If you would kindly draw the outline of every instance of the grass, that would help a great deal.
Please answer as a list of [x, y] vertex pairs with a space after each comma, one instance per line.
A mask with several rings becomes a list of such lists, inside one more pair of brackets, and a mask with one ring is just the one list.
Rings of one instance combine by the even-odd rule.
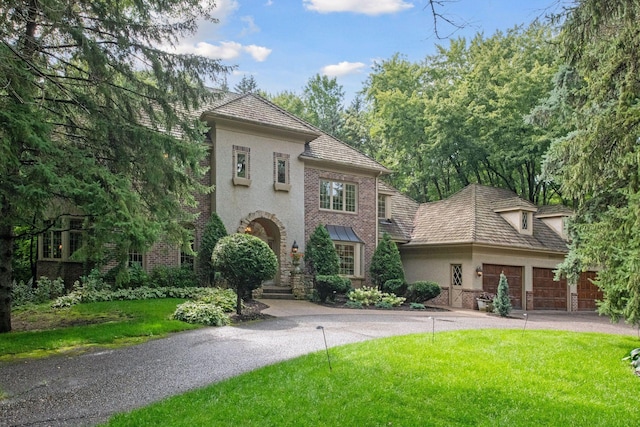
[[168, 333], [197, 328], [200, 326], [169, 319], [178, 304], [184, 301], [180, 299], [157, 299], [140, 301], [117, 301], [81, 304], [62, 309], [51, 309], [47, 304], [16, 310], [12, 316], [16, 322], [32, 323], [30, 329], [41, 325], [45, 328], [56, 325], [54, 329], [29, 331], [0, 334], [0, 361], [9, 361], [22, 358], [46, 356], [62, 352], [81, 351], [94, 346], [110, 347], [126, 345], [164, 336]]
[[638, 347], [637, 338], [611, 335], [546, 331], [484, 330], [439, 333], [433, 343], [430, 335], [410, 335], [366, 342], [330, 349], [333, 370], [329, 372], [325, 352], [320, 352], [267, 367], [112, 418], [108, 426], [321, 426], [529, 426], [550, 425], [573, 426], [617, 426], [640, 425], [640, 408], [637, 403], [638, 378], [632, 374], [629, 364], [621, 360], [633, 348]]

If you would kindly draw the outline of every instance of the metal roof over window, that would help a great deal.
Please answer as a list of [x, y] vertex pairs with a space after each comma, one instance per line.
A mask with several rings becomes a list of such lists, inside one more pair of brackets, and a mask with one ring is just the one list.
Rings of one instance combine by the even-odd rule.
[[326, 225], [325, 227], [329, 233], [332, 240], [337, 241], [341, 241], [359, 243], [364, 243], [356, 234], [352, 228], [352, 227], [341, 226], [335, 225]]

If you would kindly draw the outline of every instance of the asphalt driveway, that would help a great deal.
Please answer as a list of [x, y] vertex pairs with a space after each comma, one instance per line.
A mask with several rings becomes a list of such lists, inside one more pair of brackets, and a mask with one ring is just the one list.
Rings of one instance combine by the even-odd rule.
[[[263, 366], [324, 349], [323, 333], [316, 328], [323, 325], [329, 347], [389, 336], [424, 332], [479, 328], [525, 328], [525, 318], [521, 312], [514, 313], [513, 318], [504, 319], [475, 311], [461, 310], [436, 312], [352, 310], [328, 308], [302, 301], [264, 300], [271, 307], [264, 312], [277, 317], [265, 321], [239, 326], [203, 329], [176, 334], [169, 337], [122, 349], [90, 352], [79, 356], [63, 356], [0, 365], [0, 386], [10, 397], [0, 402], [0, 426], [87, 426], [104, 422], [115, 413], [129, 410]], [[632, 335], [637, 336], [639, 331], [624, 324], [613, 325], [606, 319], [591, 313], [582, 314], [543, 312], [529, 312], [526, 329], [555, 329]]]

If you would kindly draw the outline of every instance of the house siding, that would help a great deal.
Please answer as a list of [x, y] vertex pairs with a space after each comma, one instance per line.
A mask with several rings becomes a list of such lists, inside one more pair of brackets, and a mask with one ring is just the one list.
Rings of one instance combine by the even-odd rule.
[[[307, 166], [304, 175], [305, 197], [304, 201], [305, 213], [305, 241], [308, 241], [315, 228], [319, 225], [335, 225], [351, 227], [364, 243], [363, 270], [364, 275], [362, 280], [353, 280], [353, 285], [371, 285], [369, 270], [370, 263], [377, 244], [376, 234], [377, 216], [376, 177], [366, 176], [326, 170]], [[320, 210], [319, 193], [319, 183], [321, 179], [333, 180], [357, 184], [357, 213], [352, 213], [324, 210]]]

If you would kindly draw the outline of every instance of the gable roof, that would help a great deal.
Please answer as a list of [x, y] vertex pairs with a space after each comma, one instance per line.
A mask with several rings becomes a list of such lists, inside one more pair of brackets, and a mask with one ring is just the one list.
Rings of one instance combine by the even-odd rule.
[[508, 190], [475, 184], [471, 184], [449, 198], [440, 201], [421, 204], [416, 214], [410, 246], [448, 244], [470, 243], [567, 253], [567, 243], [542, 221], [534, 216], [533, 235], [520, 234], [500, 215], [499, 211], [510, 210], [509, 206], [529, 211], [535, 209], [535, 205], [517, 197], [514, 193]]
[[341, 141], [331, 136], [266, 99], [255, 94], [238, 94], [226, 92], [219, 99], [208, 105], [203, 110], [203, 116], [208, 116], [274, 128], [302, 134], [306, 143], [304, 152], [299, 157], [304, 160], [329, 162], [352, 168], [366, 169], [380, 173], [391, 173], [388, 169], [376, 161]]

